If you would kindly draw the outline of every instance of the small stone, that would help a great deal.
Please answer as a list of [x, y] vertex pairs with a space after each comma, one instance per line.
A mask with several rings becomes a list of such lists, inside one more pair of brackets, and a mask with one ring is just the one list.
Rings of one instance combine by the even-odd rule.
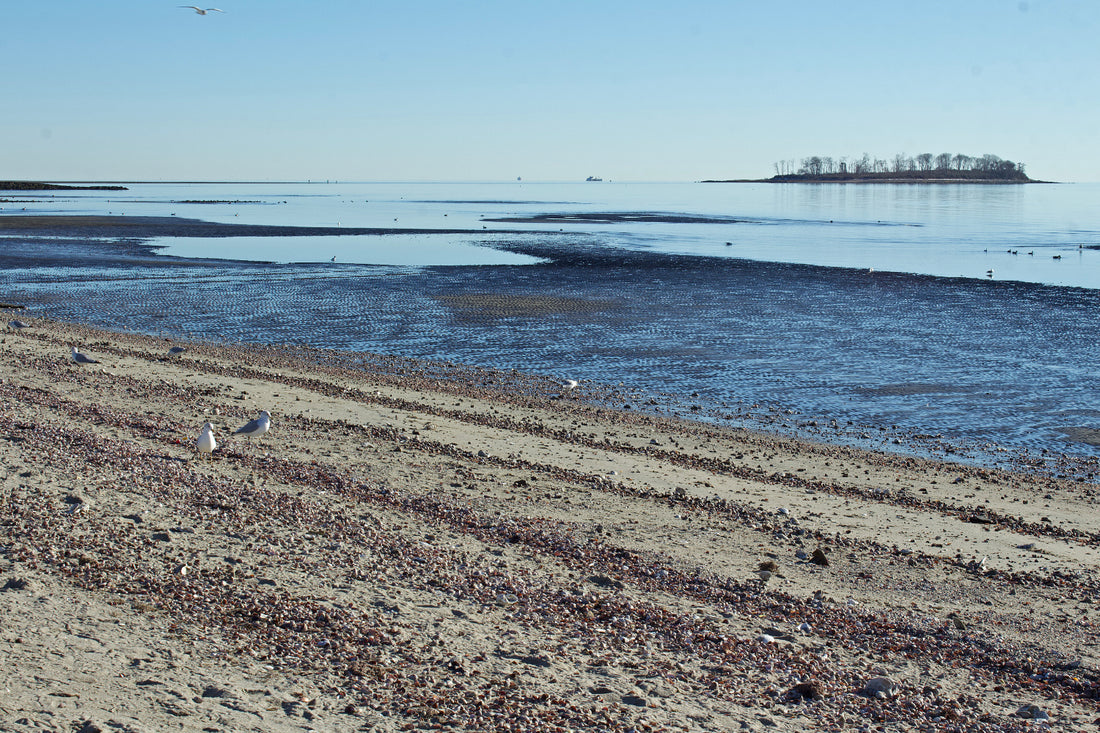
[[1015, 716], [1022, 718], [1036, 720], [1048, 720], [1050, 716], [1038, 706], [1033, 704], [1027, 704], [1022, 706], [1016, 711]]
[[867, 681], [864, 688], [864, 691], [876, 697], [883, 698], [889, 698], [896, 694], [898, 690], [897, 684], [887, 677], [876, 677]]
[[829, 566], [829, 562], [824, 551], [820, 548], [816, 548], [812, 554], [811, 558], [811, 562], [820, 566], [826, 567]]
[[636, 695], [623, 695], [620, 701], [625, 704], [641, 707], [648, 707], [648, 701], [646, 698]]

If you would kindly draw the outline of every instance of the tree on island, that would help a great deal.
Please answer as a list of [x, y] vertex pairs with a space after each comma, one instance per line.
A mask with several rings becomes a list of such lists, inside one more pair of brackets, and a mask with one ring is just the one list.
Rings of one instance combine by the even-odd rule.
[[796, 169], [794, 159], [775, 162], [776, 175], [767, 180], [773, 182], [818, 181], [895, 180], [930, 181], [947, 180], [987, 180], [1003, 182], [1029, 182], [1023, 163], [1016, 163], [988, 153], [979, 157], [958, 153], [941, 153], [937, 155], [925, 152], [911, 157], [903, 153], [895, 154], [890, 160], [874, 158], [865, 153], [859, 158], [816, 156], [804, 157]]

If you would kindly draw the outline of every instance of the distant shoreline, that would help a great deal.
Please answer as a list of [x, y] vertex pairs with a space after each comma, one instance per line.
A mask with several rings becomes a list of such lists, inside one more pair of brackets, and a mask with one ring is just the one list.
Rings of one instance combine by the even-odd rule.
[[31, 181], [0, 181], [0, 191], [37, 191], [60, 190], [98, 190], [123, 191], [128, 190], [125, 186], [117, 185], [95, 185], [81, 186], [47, 183]]

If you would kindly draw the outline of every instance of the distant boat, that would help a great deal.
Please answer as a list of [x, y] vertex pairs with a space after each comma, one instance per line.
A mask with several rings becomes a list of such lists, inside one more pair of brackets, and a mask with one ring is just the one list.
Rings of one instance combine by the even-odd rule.
[[590, 176], [585, 179], [588, 182], [599, 182], [603, 180], [602, 178], [593, 176]]

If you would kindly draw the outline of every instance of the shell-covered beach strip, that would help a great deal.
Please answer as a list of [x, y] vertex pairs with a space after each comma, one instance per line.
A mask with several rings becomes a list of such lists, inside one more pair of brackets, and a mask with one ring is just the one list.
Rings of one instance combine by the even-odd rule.
[[[496, 731], [976, 731], [1095, 730], [1100, 717], [1100, 529], [1095, 472], [1033, 474], [862, 450], [646, 414], [623, 387], [368, 354], [278, 346], [209, 344], [118, 333], [26, 317], [27, 324], [0, 337], [0, 728], [7, 730], [216, 731], [473, 730]], [[232, 435], [263, 411], [272, 417], [266, 434]], [[218, 446], [198, 453], [195, 439], [209, 421]], [[74, 363], [73, 346], [99, 363]]]

